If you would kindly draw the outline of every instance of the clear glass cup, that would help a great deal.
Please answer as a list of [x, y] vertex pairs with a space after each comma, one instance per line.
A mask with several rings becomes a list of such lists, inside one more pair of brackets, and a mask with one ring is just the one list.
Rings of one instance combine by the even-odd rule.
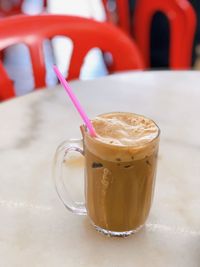
[[[149, 213], [152, 202], [155, 180], [160, 131], [157, 125], [158, 132], [155, 138], [144, 144], [139, 146], [118, 146], [104, 143], [90, 136], [84, 126], [81, 126], [83, 136], [83, 140], [71, 140], [63, 142], [58, 148], [56, 152], [54, 166], [54, 176], [57, 193], [67, 209], [76, 214], [88, 216], [91, 222], [98, 231], [111, 236], [126, 236], [136, 232], [144, 225]], [[64, 185], [62, 166], [67, 155], [72, 152], [76, 152], [82, 154], [85, 158], [85, 203], [76, 202], [71, 199]]]

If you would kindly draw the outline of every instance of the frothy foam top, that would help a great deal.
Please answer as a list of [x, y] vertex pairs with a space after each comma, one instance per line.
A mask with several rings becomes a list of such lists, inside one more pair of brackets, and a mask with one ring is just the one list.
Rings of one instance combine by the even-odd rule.
[[91, 121], [93, 125], [97, 134], [97, 136], [95, 139], [107, 144], [121, 146], [140, 146], [145, 144], [156, 138], [158, 134], [159, 130], [156, 124], [151, 120], [147, 118], [140, 115], [129, 113], [122, 113], [111, 113], [98, 116]]

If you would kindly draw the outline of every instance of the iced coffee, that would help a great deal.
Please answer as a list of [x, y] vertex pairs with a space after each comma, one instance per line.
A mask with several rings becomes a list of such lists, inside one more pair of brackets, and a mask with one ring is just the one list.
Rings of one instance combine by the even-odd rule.
[[97, 136], [91, 137], [84, 126], [82, 129], [86, 164], [85, 171], [85, 187], [86, 207], [89, 218], [99, 231], [110, 234], [117, 235], [135, 232], [144, 225], [150, 210], [153, 195], [159, 139], [159, 128], [152, 120], [140, 115], [129, 113], [117, 112], [101, 115], [92, 120]]

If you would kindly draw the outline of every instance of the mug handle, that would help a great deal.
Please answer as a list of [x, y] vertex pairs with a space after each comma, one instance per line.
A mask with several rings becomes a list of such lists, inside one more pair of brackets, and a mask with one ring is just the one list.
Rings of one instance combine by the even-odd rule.
[[83, 141], [81, 140], [68, 140], [70, 141], [65, 141], [62, 143], [60, 145], [57, 149], [56, 152], [54, 159], [53, 170], [53, 175], [55, 183], [55, 187], [59, 197], [63, 203], [66, 208], [73, 213], [80, 215], [86, 215], [87, 211], [84, 203], [74, 201], [70, 196], [64, 182], [63, 177], [63, 162], [65, 161], [65, 157], [71, 152], [75, 152], [79, 153], [84, 156], [83, 145]]

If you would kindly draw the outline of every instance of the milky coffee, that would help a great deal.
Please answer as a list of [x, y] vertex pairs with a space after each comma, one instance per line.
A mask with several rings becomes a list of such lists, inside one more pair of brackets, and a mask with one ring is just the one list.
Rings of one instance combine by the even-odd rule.
[[146, 221], [151, 206], [154, 186], [159, 138], [159, 128], [152, 120], [140, 115], [129, 113], [115, 112], [101, 115], [92, 120], [93, 125], [97, 134], [97, 137], [91, 137], [84, 126], [81, 127], [83, 135], [86, 164], [86, 181], [85, 185], [86, 205], [88, 214], [93, 223], [99, 230], [111, 232], [118, 232], [137, 231]]

